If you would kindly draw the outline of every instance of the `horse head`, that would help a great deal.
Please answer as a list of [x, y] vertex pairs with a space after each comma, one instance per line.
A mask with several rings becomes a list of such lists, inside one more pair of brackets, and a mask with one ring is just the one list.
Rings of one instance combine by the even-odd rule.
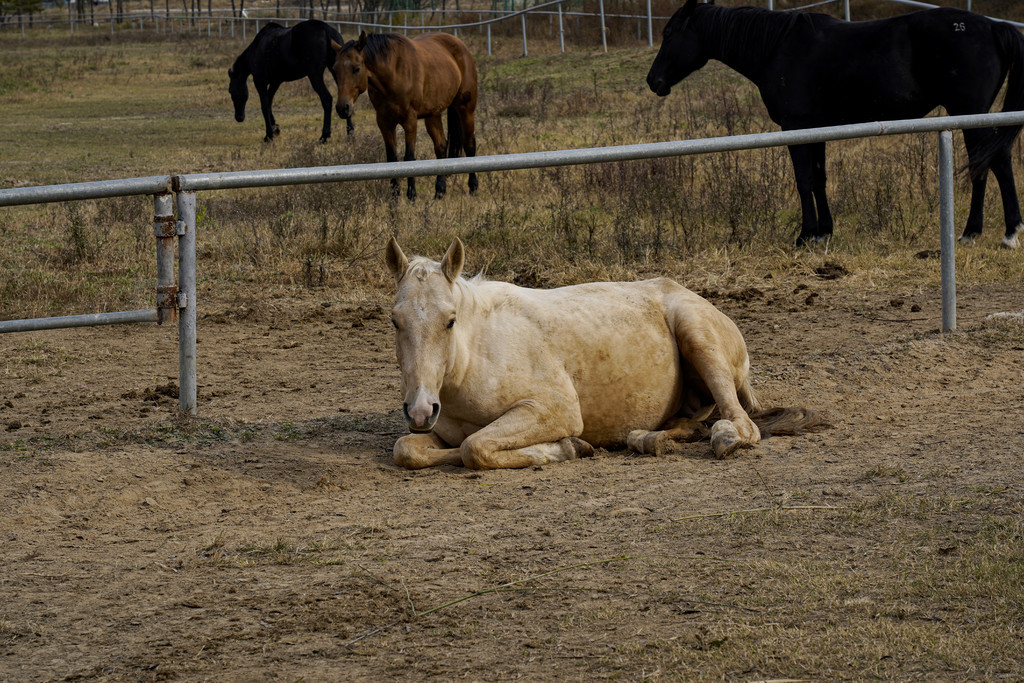
[[659, 96], [667, 96], [673, 86], [695, 71], [703, 67], [710, 60], [698, 33], [693, 29], [691, 20], [697, 10], [697, 0], [687, 0], [684, 6], [676, 10], [664, 28], [662, 44], [647, 76], [647, 84], [652, 91]]
[[228, 70], [229, 81], [229, 91], [235, 110], [235, 120], [238, 122], [244, 122], [245, 118], [245, 108], [248, 97], [248, 89], [247, 84], [248, 74], [244, 73], [237, 69], [232, 68]]
[[445, 376], [453, 368], [455, 353], [455, 332], [457, 303], [456, 282], [464, 263], [464, 246], [456, 237], [440, 263], [417, 257], [410, 263], [393, 236], [388, 243], [386, 251], [387, 266], [396, 280], [397, 292], [391, 319], [396, 331], [397, 358], [400, 366], [404, 413], [410, 430], [414, 432], [430, 432], [441, 414], [440, 395]]
[[361, 93], [366, 91], [368, 84], [368, 73], [365, 65], [364, 50], [366, 43], [366, 34], [363, 30], [357, 40], [349, 41], [343, 46], [332, 40], [331, 45], [336, 54], [334, 66], [334, 72], [337, 89], [337, 98], [336, 111], [340, 117], [348, 119], [352, 116], [355, 102]]

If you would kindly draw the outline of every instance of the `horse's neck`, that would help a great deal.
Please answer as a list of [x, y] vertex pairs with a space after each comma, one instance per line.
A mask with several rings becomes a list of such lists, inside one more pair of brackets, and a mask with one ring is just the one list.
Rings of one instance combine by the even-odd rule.
[[478, 360], [478, 353], [472, 348], [481, 343], [486, 344], [496, 336], [504, 337], [508, 334], [516, 334], [511, 330], [504, 329], [497, 331], [493, 330], [494, 320], [487, 320], [495, 314], [497, 309], [506, 304], [511, 293], [502, 283], [473, 279], [461, 279], [457, 285], [456, 304], [458, 322], [457, 327], [460, 335], [464, 335], [456, 348], [456, 358], [450, 379], [458, 383], [465, 379], [471, 373], [474, 361]]
[[234, 62], [232, 69], [233, 78], [239, 78], [243, 80], [249, 77], [252, 72], [249, 59], [249, 48], [247, 48]]
[[796, 19], [795, 15], [748, 7], [734, 8], [700, 5], [700, 10], [693, 18], [695, 27], [701, 34], [704, 46], [709, 57], [720, 61], [756, 83], [765, 66], [777, 49], [780, 39], [784, 37]]

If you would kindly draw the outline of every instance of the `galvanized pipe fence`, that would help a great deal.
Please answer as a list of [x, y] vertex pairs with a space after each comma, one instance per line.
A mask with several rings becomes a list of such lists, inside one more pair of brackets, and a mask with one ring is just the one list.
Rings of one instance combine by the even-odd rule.
[[[18, 188], [0, 189], [0, 206], [7, 206], [138, 195], [153, 195], [157, 264], [156, 309], [0, 322], [0, 333], [132, 322], [162, 322], [177, 319], [179, 336], [179, 403], [181, 412], [196, 415], [196, 192], [304, 184], [345, 182], [477, 172], [492, 172], [587, 164], [630, 161], [902, 134], [938, 132], [939, 151], [942, 332], [956, 328], [955, 249], [952, 130], [1024, 124], [1024, 112], [1003, 113], [890, 121], [701, 139], [501, 155], [305, 168], [189, 174]], [[177, 285], [174, 281], [173, 249], [177, 241]]]

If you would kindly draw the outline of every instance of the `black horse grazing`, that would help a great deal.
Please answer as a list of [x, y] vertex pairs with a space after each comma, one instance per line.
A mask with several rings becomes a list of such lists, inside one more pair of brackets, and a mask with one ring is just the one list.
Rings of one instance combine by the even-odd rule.
[[[786, 130], [884, 120], [919, 118], [941, 105], [951, 116], [988, 112], [1004, 80], [1009, 76], [1003, 111], [1024, 109], [1024, 37], [1012, 26], [963, 11], [945, 8], [917, 12], [880, 20], [848, 23], [825, 15], [779, 13], [761, 9], [717, 7], [688, 0], [670, 19], [664, 30], [663, 42], [646, 78], [649, 88], [661, 97], [669, 94], [671, 87], [715, 58], [750, 79], [759, 89], [770, 118]], [[1010, 148], [1020, 126], [963, 131], [973, 186], [970, 212], [961, 241], [971, 241], [981, 233], [984, 197], [988, 170], [993, 170], [1002, 194], [1006, 232], [1001, 244], [1009, 249], [1019, 247], [1018, 233], [1024, 232], [1011, 164]], [[790, 146], [803, 218], [797, 244], [829, 238], [834, 228], [826, 197], [825, 142]]]
[[[288, 29], [276, 23], [269, 23], [261, 29], [250, 44], [235, 61], [228, 73], [230, 79], [229, 90], [235, 109], [235, 120], [242, 123], [245, 118], [245, 107], [248, 97], [247, 79], [251, 75], [260, 99], [266, 130], [264, 141], [268, 142], [280, 133], [272, 112], [273, 98], [281, 83], [307, 78], [320, 99], [324, 114], [321, 142], [325, 142], [331, 136], [332, 97], [324, 81], [323, 73], [327, 68], [333, 76], [335, 54], [331, 47], [331, 41], [342, 42], [340, 32], [319, 20], [307, 20]], [[347, 132], [352, 133], [353, 125], [350, 117], [347, 121]]]

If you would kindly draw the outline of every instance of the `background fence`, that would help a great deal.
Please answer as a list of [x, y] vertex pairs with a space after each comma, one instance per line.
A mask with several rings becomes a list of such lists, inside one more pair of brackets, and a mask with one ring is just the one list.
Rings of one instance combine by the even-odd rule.
[[[639, 160], [888, 135], [939, 132], [939, 170], [942, 294], [942, 331], [956, 328], [956, 305], [954, 254], [952, 130], [1024, 124], [1024, 112], [1004, 113], [867, 123], [811, 129], [657, 143], [448, 159], [270, 170], [189, 174], [6, 189], [0, 190], [0, 206], [5, 206], [150, 194], [154, 199], [154, 231], [157, 259], [156, 309], [0, 322], [0, 333], [129, 322], [161, 322], [177, 318], [179, 325], [179, 406], [183, 412], [196, 415], [196, 192], [317, 183], [345, 182], [460, 173], [502, 171]], [[174, 244], [177, 240], [177, 285], [174, 276]], [[177, 220], [173, 217], [172, 206], [177, 208]]]
[[[608, 50], [609, 21], [636, 24], [637, 42], [655, 43], [654, 22], [668, 20], [667, 16], [653, 15], [651, 0], [644, 0], [645, 12], [632, 14], [605, 13], [604, 0], [598, 0], [598, 12], [566, 11], [563, 5], [574, 0], [553, 0], [516, 11], [489, 9], [406, 9], [365, 12], [332, 10], [324, 8], [298, 7], [253, 8], [237, 13], [208, 9], [207, 13], [173, 9], [167, 4], [162, 13], [154, 8], [115, 13], [111, 4], [107, 17], [93, 18], [87, 23], [72, 13], [69, 2], [67, 17], [11, 15], [0, 20], [0, 29], [19, 30], [25, 35], [27, 27], [67, 25], [70, 36], [83, 27], [95, 28], [108, 26], [112, 35], [118, 30], [147, 28], [165, 34], [192, 34], [223, 37], [227, 35], [245, 40], [267, 22], [274, 21], [284, 24], [315, 18], [332, 23], [343, 35], [362, 30], [411, 32], [445, 30], [456, 34], [460, 31], [476, 31], [487, 34], [488, 55], [492, 53], [492, 26], [519, 23], [522, 35], [523, 55], [528, 54], [527, 16], [547, 18], [549, 36], [554, 37], [557, 17], [557, 33], [562, 51], [565, 50], [566, 20], [584, 18], [599, 22], [599, 32], [602, 48]], [[851, 0], [824, 0], [778, 11], [799, 11], [833, 6], [839, 8], [847, 21], [851, 19]], [[917, 0], [886, 0], [890, 3], [918, 8], [933, 8], [937, 5]], [[751, 0], [751, 4], [761, 4], [769, 9], [776, 9], [775, 0]], [[1021, 27], [1024, 23], [991, 17]], [[966, 0], [966, 9], [972, 9], [972, 0]]]

